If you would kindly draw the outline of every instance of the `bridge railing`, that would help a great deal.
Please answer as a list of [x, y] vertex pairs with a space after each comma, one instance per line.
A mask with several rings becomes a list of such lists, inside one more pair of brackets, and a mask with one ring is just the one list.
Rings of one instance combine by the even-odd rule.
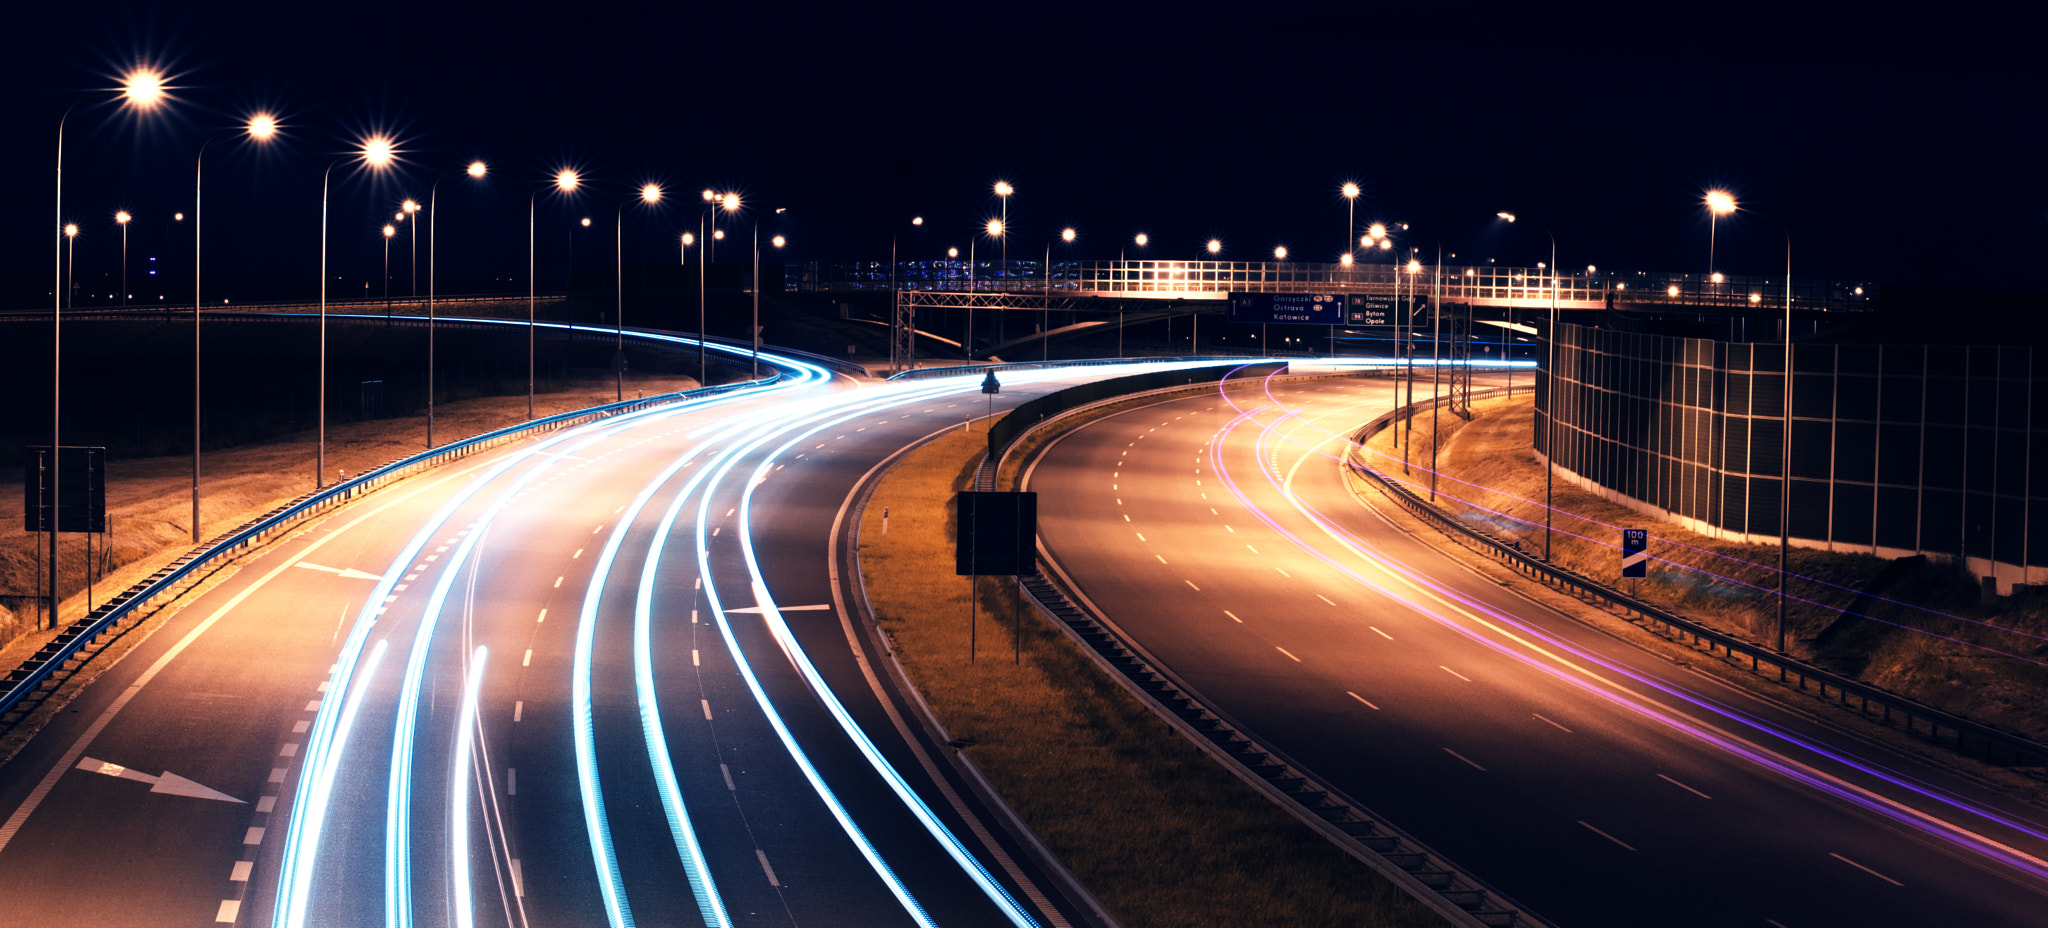
[[[1378, 295], [1431, 291], [1437, 284], [1437, 266], [1422, 264], [1411, 269], [1388, 264], [1343, 264], [1287, 261], [1065, 260], [944, 260], [899, 262], [892, 277], [888, 262], [812, 262], [798, 266], [791, 276], [791, 289], [810, 292], [906, 290], [952, 292], [1212, 295], [1227, 292], [1335, 292]], [[1784, 277], [1647, 272], [1553, 271], [1544, 268], [1489, 265], [1443, 265], [1441, 284], [1444, 299], [1536, 306], [1549, 304], [1553, 288], [1559, 304], [1643, 304], [1724, 308], [1783, 307], [1787, 289]], [[1790, 290], [1794, 308], [1810, 311], [1864, 311], [1877, 293], [1876, 285], [1866, 282], [1794, 277]]]

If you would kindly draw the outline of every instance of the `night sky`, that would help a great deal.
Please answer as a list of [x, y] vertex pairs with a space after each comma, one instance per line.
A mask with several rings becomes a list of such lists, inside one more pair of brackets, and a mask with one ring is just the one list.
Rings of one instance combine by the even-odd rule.
[[[1770, 6], [1670, 9], [1651, 15], [1436, 3], [1426, 15], [1359, 4], [1316, 10], [1288, 5], [974, 5], [892, 10], [870, 5], [669, 4], [458, 7], [89, 3], [12, 5], [8, 17], [4, 280], [8, 308], [48, 300], [56, 119], [76, 99], [66, 147], [65, 218], [80, 223], [79, 278], [119, 273], [118, 208], [134, 211], [130, 264], [139, 281], [151, 255], [169, 276], [190, 265], [190, 230], [165, 218], [191, 206], [192, 159], [201, 141], [258, 108], [276, 111], [286, 131], [261, 150], [230, 134], [208, 149], [205, 249], [210, 298], [314, 297], [318, 281], [320, 171], [363, 133], [390, 131], [406, 154], [402, 171], [382, 177], [335, 169], [330, 230], [334, 297], [358, 296], [381, 271], [381, 227], [399, 202], [477, 157], [492, 167], [483, 184], [455, 173], [441, 184], [442, 290], [524, 289], [527, 196], [565, 162], [585, 171], [589, 192], [566, 204], [543, 195], [538, 215], [542, 290], [566, 266], [610, 263], [612, 213], [643, 180], [666, 184], [669, 202], [625, 213], [627, 262], [676, 261], [676, 233], [698, 224], [701, 188], [738, 189], [766, 232], [790, 236], [789, 259], [886, 258], [893, 233], [910, 259], [963, 249], [997, 208], [992, 183], [1013, 182], [1011, 256], [1037, 256], [1065, 225], [1081, 230], [1073, 257], [1114, 258], [1142, 230], [1153, 258], [1196, 258], [1210, 236], [1226, 242], [1225, 258], [1256, 260], [1285, 244], [1296, 259], [1332, 261], [1346, 239], [1342, 182], [1361, 183], [1357, 219], [1410, 222], [1415, 246], [1522, 265], [1548, 258], [1547, 224], [1567, 269], [1705, 271], [1709, 228], [1700, 195], [1716, 185], [1790, 230], [1796, 275], [2042, 292], [2048, 229], [2044, 70], [2029, 43], [2039, 24], [1924, 9], [1835, 22]], [[1770, 220], [1738, 215], [1718, 227], [1718, 270], [1767, 275], [1783, 268], [1784, 237]], [[159, 63], [177, 90], [170, 106], [141, 119], [113, 104], [119, 73], [136, 60]], [[1512, 230], [1492, 219], [1502, 209], [1524, 217]], [[392, 264], [404, 292], [404, 237]]]

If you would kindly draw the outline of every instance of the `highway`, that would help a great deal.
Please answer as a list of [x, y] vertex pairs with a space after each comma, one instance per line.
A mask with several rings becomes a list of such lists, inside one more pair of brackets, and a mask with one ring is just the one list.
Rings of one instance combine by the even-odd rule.
[[1404, 534], [1356, 501], [1337, 462], [1349, 432], [1393, 405], [1390, 380], [1342, 379], [1260, 385], [1166, 402], [1102, 419], [1061, 438], [1036, 461], [1025, 488], [1038, 491], [1041, 546], [1084, 598], [1241, 728], [1557, 925], [1781, 926], [1868, 925], [2019, 925], [2048, 923], [2048, 816], [1950, 769], [1912, 759], [1583, 626], [1528, 599], [1437, 551], [1444, 539]]
[[[619, 416], [464, 460], [364, 497], [251, 556], [94, 681], [0, 773], [0, 924], [536, 925], [541, 924], [927, 925], [1088, 924], [1083, 909], [960, 777], [877, 666], [881, 656], [845, 613], [846, 582], [830, 556], [847, 499], [887, 456], [985, 411], [978, 376], [859, 387], [812, 369], [795, 383]], [[1115, 367], [1008, 373], [995, 412], [1064, 385], [1120, 373]]]

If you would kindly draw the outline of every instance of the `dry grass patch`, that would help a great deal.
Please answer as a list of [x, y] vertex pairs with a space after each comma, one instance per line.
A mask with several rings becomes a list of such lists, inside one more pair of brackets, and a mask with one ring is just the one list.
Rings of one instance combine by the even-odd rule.
[[[862, 523], [861, 569], [877, 618], [936, 717], [1022, 819], [1123, 924], [1137, 928], [1225, 925], [1437, 925], [1441, 919], [1218, 766], [1109, 679], [1023, 599], [1013, 580], [980, 579], [978, 660], [969, 662], [969, 582], [952, 574], [953, 493], [967, 486], [986, 443], [986, 429], [948, 434], [906, 457], [879, 485]], [[888, 534], [883, 534], [882, 508], [891, 512]]]

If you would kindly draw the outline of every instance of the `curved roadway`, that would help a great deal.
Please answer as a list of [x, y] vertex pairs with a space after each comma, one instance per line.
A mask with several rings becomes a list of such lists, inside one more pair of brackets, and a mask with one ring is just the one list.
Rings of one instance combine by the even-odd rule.
[[[837, 390], [812, 369], [813, 382], [695, 401], [570, 429], [401, 482], [312, 523], [246, 560], [94, 681], [0, 773], [0, 925], [90, 924], [463, 925], [615, 924], [1083, 925], [1085, 911], [962, 779], [876, 665], [882, 658], [844, 613], [845, 581], [830, 560], [842, 505], [882, 459], [986, 409], [978, 376]], [[1008, 374], [995, 412], [1052, 389], [1123, 372], [1089, 368]]]
[[1948, 769], [1911, 759], [1584, 627], [1437, 552], [1441, 540], [1401, 532], [1355, 501], [1338, 461], [1350, 431], [1393, 405], [1390, 381], [1345, 379], [1263, 385], [1158, 404], [1096, 421], [1051, 445], [1026, 478], [1040, 495], [1039, 530], [1044, 549], [1085, 598], [1243, 729], [1558, 925], [2019, 925], [2048, 923], [2048, 816]]

